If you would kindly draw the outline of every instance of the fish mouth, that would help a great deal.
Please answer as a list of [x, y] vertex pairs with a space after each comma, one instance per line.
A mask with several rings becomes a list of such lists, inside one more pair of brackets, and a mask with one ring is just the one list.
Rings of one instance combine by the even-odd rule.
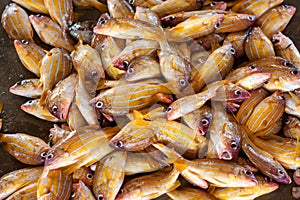
[[220, 156], [219, 154], [219, 159], [228, 160], [232, 160], [233, 156], [232, 158], [231, 152], [230, 154], [229, 152], [225, 150], [225, 151], [222, 152]]

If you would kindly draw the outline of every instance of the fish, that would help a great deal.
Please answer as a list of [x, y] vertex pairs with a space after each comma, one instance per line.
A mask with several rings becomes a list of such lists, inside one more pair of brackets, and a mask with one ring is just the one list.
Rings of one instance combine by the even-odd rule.
[[214, 32], [216, 33], [229, 32], [234, 32], [241, 31], [247, 29], [251, 26], [253, 25], [256, 20], [256, 17], [253, 15], [237, 13], [229, 13], [224, 15], [224, 19], [223, 20]]
[[150, 56], [141, 56], [131, 61], [126, 72], [124, 79], [129, 82], [134, 82], [146, 79], [156, 78], [161, 77], [160, 66], [158, 60]]
[[245, 42], [245, 53], [249, 60], [252, 61], [259, 59], [268, 57], [273, 56], [275, 56], [275, 51], [272, 43], [270, 39], [265, 35], [260, 27], [253, 27], [251, 31], [249, 33]]
[[164, 165], [160, 163], [151, 156], [146, 152], [127, 152], [127, 157], [125, 167], [124, 166], [125, 174], [126, 176], [140, 173], [153, 172], [163, 168]]
[[180, 173], [178, 169], [175, 167], [171, 168], [163, 169], [154, 173], [137, 177], [132, 179], [124, 184], [121, 190], [123, 192], [119, 194], [118, 193], [116, 200], [135, 199], [143, 199], [141, 198], [148, 199], [153, 199], [158, 197], [165, 193], [173, 190], [180, 186], [180, 182], [177, 179]]
[[220, 45], [218, 44], [224, 40], [226, 35], [222, 33], [213, 33], [211, 34], [210, 34], [206, 36], [199, 38], [196, 40], [201, 44], [196, 43], [199, 49], [200, 48], [204, 48], [206, 50], [216, 50], [213, 47], [216, 45]]
[[260, 175], [256, 175], [256, 178], [258, 182], [257, 186], [251, 187], [232, 188], [226, 187], [228, 188], [210, 188], [209, 191], [212, 195], [221, 200], [228, 200], [226, 199], [235, 200], [245, 200], [254, 199], [265, 194], [271, 193], [279, 188], [278, 184]]
[[262, 100], [268, 96], [268, 95], [267, 91], [262, 88], [258, 89], [257, 89], [251, 92], [251, 96], [242, 103], [236, 115], [236, 118], [239, 124], [245, 124], [248, 120], [254, 109]]
[[71, 72], [72, 68], [72, 61], [70, 56], [66, 50], [59, 48], [53, 48], [45, 55], [41, 61], [40, 66], [40, 81], [43, 85], [43, 91], [40, 98], [40, 105], [45, 105], [47, 96], [49, 90], [52, 90], [55, 85], [56, 84], [60, 81], [67, 77]]
[[260, 26], [265, 35], [269, 38], [270, 38], [276, 33], [284, 30], [287, 25], [292, 18], [296, 11], [296, 7], [287, 5], [285, 4], [286, 5], [277, 6], [269, 10], [259, 17], [257, 21], [257, 25]]
[[126, 114], [136, 109], [141, 109], [151, 105], [152, 102], [157, 100], [163, 102], [167, 103], [171, 103], [173, 99], [168, 95], [173, 93], [168, 87], [172, 84], [167, 83], [165, 84], [154, 84], [143, 82], [138, 83], [132, 83], [123, 85], [119, 85], [103, 92], [98, 95], [89, 102], [91, 106], [103, 113], [110, 119], [112, 119], [112, 116], [118, 116]]
[[71, 25], [73, 21], [73, 5], [72, 0], [44, 0], [44, 3], [48, 11], [50, 16], [55, 22], [59, 24], [62, 29], [62, 30], [67, 31], [69, 27], [69, 25]]
[[0, 137], [0, 142], [1, 142], [4, 149], [11, 155], [21, 162], [30, 165], [39, 165], [44, 163], [46, 156], [47, 153], [50, 149], [50, 147], [41, 139], [37, 137], [22, 133], [8, 134], [2, 134], [1, 132]]
[[18, 190], [8, 197], [5, 199], [10, 200], [23, 199], [27, 199], [32, 200], [37, 199], [36, 196], [37, 187], [37, 183], [32, 183]]
[[209, 139], [207, 158], [217, 158], [225, 160], [231, 160], [237, 156], [241, 147], [242, 137], [241, 131], [240, 127], [233, 116], [226, 112], [221, 104], [214, 103], [212, 106], [212, 110], [213, 117], [209, 131], [210, 141]]
[[199, 10], [202, 6], [204, 1], [200, 0], [166, 0], [168, 1], [164, 1], [161, 3], [152, 7], [151, 6], [151, 10], [160, 16], [164, 16], [168, 14], [171, 14], [182, 11]]
[[235, 83], [236, 85], [241, 87], [249, 91], [250, 90], [254, 90], [263, 87], [265, 83], [269, 81], [272, 76], [270, 73], [254, 73], [242, 79]]
[[50, 90], [48, 91], [47, 96], [46, 104], [50, 113], [52, 114], [56, 117], [61, 120], [66, 120], [68, 117], [69, 110], [70, 106], [73, 101], [75, 94], [75, 88], [77, 80], [77, 76], [76, 74], [72, 74], [62, 80], [57, 84], [56, 85], [52, 91]]
[[48, 14], [48, 12], [47, 8], [46, 8], [43, 0], [31, 0], [27, 1], [21, 0], [12, 0], [12, 1], [29, 10], [32, 12], [37, 13]]
[[136, 7], [147, 7], [145, 8], [149, 7], [149, 8], [162, 3], [164, 1], [160, 0], [128, 0], [128, 3]]
[[102, 3], [97, 0], [73, 0], [73, 4], [77, 7], [85, 8], [88, 7], [92, 7], [100, 11], [101, 12], [107, 12], [108, 10], [107, 5], [106, 5]]
[[57, 124], [54, 124], [52, 129], [51, 127], [49, 131], [50, 132], [49, 137], [49, 142], [51, 145], [52, 146], [59, 142], [61, 140], [65, 138], [69, 137], [70, 134], [74, 134], [76, 132], [72, 132], [69, 130], [63, 128], [63, 125], [61, 129]]
[[29, 42], [25, 40], [14, 40], [14, 45], [20, 59], [24, 67], [33, 73], [38, 77], [40, 77], [40, 68], [39, 63], [45, 55], [44, 49], [38, 45], [32, 42]]
[[227, 35], [223, 43], [224, 44], [228, 44], [228, 43], [232, 44], [232, 45], [235, 50], [235, 57], [236, 59], [242, 57], [245, 53], [244, 45], [247, 37], [249, 33], [249, 30], [250, 29], [246, 30], [230, 33]]
[[32, 27], [28, 18], [28, 15], [24, 9], [19, 6], [15, 3], [9, 3], [5, 8], [2, 14], [1, 21], [2, 26], [10, 38], [14, 40], [25, 40], [30, 42], [34, 42], [33, 37], [34, 32], [33, 31]]
[[294, 65], [299, 66], [300, 66], [300, 54], [297, 48], [291, 39], [280, 32], [276, 32], [272, 37], [272, 40], [271, 40], [275, 48], [275, 51], [278, 56], [280, 56], [285, 59], [292, 62]]
[[43, 171], [43, 167], [30, 167], [32, 168], [27, 168], [19, 169], [3, 175], [0, 179], [0, 199], [4, 199], [8, 197], [18, 190], [30, 184], [35, 183], [37, 182], [39, 178]]
[[161, 22], [159, 16], [149, 8], [137, 6], [136, 9], [135, 16], [134, 14], [134, 19], [137, 20], [144, 21], [153, 24], [155, 26], [161, 26]]
[[97, 21], [93, 20], [88, 20], [86, 21], [73, 23], [69, 28], [68, 30], [71, 36], [76, 39], [79, 40], [80, 35], [81, 37], [81, 39], [86, 43], [91, 44], [93, 37], [93, 27], [96, 25]]
[[125, 175], [125, 170], [124, 170], [126, 162], [127, 152], [123, 151], [114, 151], [100, 160], [97, 164], [94, 177], [93, 184], [93, 191], [97, 199], [101, 199], [114, 200], [116, 197], [122, 185]]
[[40, 103], [40, 99], [35, 99], [33, 100], [29, 100], [23, 104], [21, 106], [21, 110], [25, 111], [25, 112], [43, 120], [54, 122], [64, 122], [58, 119], [50, 113], [46, 105], [41, 106]]
[[251, 66], [240, 67], [230, 72], [225, 78], [225, 80], [227, 80], [231, 82], [235, 83], [244, 78], [250, 75], [255, 73], [259, 73], [262, 72], [262, 69], [254, 65], [249, 65]]
[[213, 51], [208, 57], [204, 64], [203, 64], [198, 68], [200, 69], [195, 70], [191, 73], [191, 77], [192, 81], [191, 85], [195, 92], [199, 92], [206, 85], [214, 81], [220, 80], [221, 78], [225, 78], [228, 73], [229, 73], [233, 66], [234, 60], [235, 51], [231, 44], [226, 44]]
[[288, 92], [290, 93], [285, 93], [283, 94], [285, 98], [286, 102], [285, 107], [285, 111], [286, 113], [297, 117], [300, 118], [300, 114], [299, 109], [300, 109], [299, 105], [300, 105], [299, 103], [300, 101], [298, 93]]
[[141, 56], [148, 55], [156, 51], [159, 47], [158, 42], [149, 40], [135, 40], [130, 43], [124, 48], [120, 54], [116, 56], [114, 60], [112, 62], [113, 66], [121, 70], [127, 70], [128, 67], [132, 60]]
[[105, 78], [105, 75], [100, 56], [98, 52], [89, 45], [87, 44], [83, 44], [83, 42], [80, 38], [79, 41], [77, 45], [75, 45], [75, 49], [71, 54], [72, 60], [74, 67], [78, 73], [79, 75], [79, 79], [83, 77], [82, 81], [87, 82], [91, 81], [93, 85], [98, 83], [98, 82], [101, 78]]
[[200, 190], [195, 188], [191, 188], [185, 187], [186, 188], [176, 189], [167, 193], [168, 196], [174, 200], [179, 200], [183, 199], [190, 200], [216, 200], [216, 198], [207, 192], [203, 190]]
[[[257, 185], [257, 181], [253, 173], [249, 169], [239, 165], [232, 161], [228, 161], [210, 158], [205, 158], [190, 160], [186, 160], [173, 150], [161, 144], [158, 143], [153, 145], [154, 146], [164, 153], [168, 157], [164, 160], [169, 163], [173, 163], [174, 167], [179, 169], [182, 176], [188, 181], [196, 185], [205, 189], [209, 186], [207, 182], [214, 186], [221, 187], [253, 187]], [[197, 181], [201, 181], [201, 185], [197, 184]]]
[[[241, 126], [243, 130], [242, 133], [243, 138], [242, 139], [242, 148], [245, 153], [249, 159], [259, 171], [261, 171], [263, 174], [280, 183], [286, 184], [290, 184], [292, 180], [280, 162], [279, 162], [269, 153], [263, 150], [257, 146], [251, 141], [250, 137], [254, 138], [253, 137], [252, 133], [243, 126]], [[249, 134], [250, 136], [247, 135]]]
[[[70, 175], [66, 175], [63, 173], [61, 169], [57, 169], [53, 170], [44, 169], [38, 181], [37, 192], [37, 198], [40, 199], [54, 199], [67, 200], [70, 198], [72, 189], [72, 176]], [[51, 198], [48, 197], [50, 196]]]
[[75, 183], [79, 183], [81, 182], [86, 186], [90, 188], [93, 184], [94, 175], [94, 171], [92, 170], [88, 167], [82, 166], [84, 167], [79, 168], [79, 169], [74, 171], [72, 175], [72, 180], [73, 184]]
[[50, 18], [49, 17], [38, 14], [36, 15], [31, 15], [30, 14], [29, 19], [34, 29], [41, 40], [45, 43], [52, 46], [57, 47], [63, 48], [70, 52], [74, 51], [74, 45], [72, 40], [67, 34], [63, 34], [61, 27]]
[[283, 115], [280, 119], [275, 122], [273, 126], [271, 126], [268, 128], [261, 131], [255, 133], [255, 136], [258, 137], [262, 137], [262, 138], [275, 135], [276, 134], [281, 130], [283, 123], [283, 117], [284, 119]]
[[23, 96], [29, 98], [39, 98], [41, 95], [43, 90], [43, 86], [40, 83], [39, 79], [35, 78], [31, 79], [25, 79], [21, 81], [16, 82], [14, 85], [9, 88], [9, 92], [16, 95]]
[[243, 13], [255, 15], [257, 18], [264, 14], [266, 11], [282, 3], [284, 1], [282, 0], [269, 0], [262, 2], [258, 3], [257, 1], [253, 0], [244, 0], [240, 1], [235, 5], [231, 8], [232, 12]]
[[267, 97], [260, 102], [254, 109], [252, 113], [247, 121], [245, 125], [252, 133], [255, 133], [263, 130], [269, 128], [269, 127], [274, 125], [274, 123], [280, 119], [284, 112], [285, 106], [285, 100], [283, 94], [279, 91], [275, 91], [271, 96]]
[[79, 182], [79, 183], [75, 185], [73, 183], [72, 188], [72, 192], [73, 192], [71, 196], [72, 197], [74, 197], [74, 200], [79, 200], [83, 199], [90, 200], [96, 200], [96, 199], [93, 194], [89, 188], [89, 187], [86, 186], [84, 182], [80, 181]]
[[67, 122], [69, 126], [71, 131], [76, 130], [78, 128], [85, 126], [87, 126], [88, 123], [86, 121], [84, 117], [81, 113], [77, 105], [76, 106], [76, 102], [73, 101], [71, 105], [70, 106], [67, 119]]
[[265, 72], [269, 72], [266, 70], [278, 69], [289, 69], [294, 68], [292, 69], [297, 69], [297, 66], [296, 66], [291, 62], [288, 60], [278, 56], [271, 56], [269, 57], [268, 57], [256, 60], [252, 62], [242, 65], [242, 67], [249, 67], [252, 65], [253, 65], [259, 68]]
[[[213, 14], [199, 15], [195, 15], [190, 17], [186, 20], [169, 29], [167, 33], [167, 36], [169, 40], [173, 41], [177, 41], [181, 39], [191, 38], [193, 39], [202, 37], [206, 36], [210, 34], [219, 28], [221, 24], [224, 19], [224, 14], [223, 14], [211, 13]], [[193, 26], [190, 25], [193, 24]]]
[[161, 40], [162, 36], [164, 36], [164, 34], [162, 28], [160, 27], [155, 26], [149, 23], [137, 20], [126, 18], [119, 18], [117, 19], [111, 19], [102, 21], [101, 23], [94, 27], [94, 33], [96, 34], [100, 34], [109, 36], [122, 39], [136, 40], [138, 39], [159, 40], [157, 39]]
[[296, 117], [289, 115], [285, 118], [285, 119], [283, 127], [283, 132], [285, 137], [290, 138], [296, 139], [300, 138], [300, 120]]
[[132, 11], [133, 9], [130, 4], [129, 4], [124, 0], [119, 1], [117, 0], [108, 0], [107, 3], [108, 10], [112, 18], [133, 18], [134, 14]]
[[201, 10], [223, 10], [225, 11], [227, 7], [227, 3], [223, 1], [205, 1], [203, 6]]
[[182, 116], [183, 121], [198, 134], [203, 135], [205, 135], [208, 131], [212, 121], [212, 112], [210, 107], [206, 105], [205, 105], [200, 108], [187, 114]]

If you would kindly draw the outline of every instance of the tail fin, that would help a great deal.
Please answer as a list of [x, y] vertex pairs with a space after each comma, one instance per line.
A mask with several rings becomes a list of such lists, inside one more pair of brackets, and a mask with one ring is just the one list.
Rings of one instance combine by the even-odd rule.
[[48, 92], [48, 90], [44, 90], [41, 95], [40, 100], [40, 102], [39, 102], [41, 106], [44, 106], [46, 104], [46, 100]]
[[158, 143], [157, 144], [153, 144], [154, 147], [158, 149], [166, 155], [166, 157], [163, 161], [169, 164], [175, 163], [178, 159], [185, 159], [180, 155], [173, 149], [171, 149], [167, 147], [164, 144]]

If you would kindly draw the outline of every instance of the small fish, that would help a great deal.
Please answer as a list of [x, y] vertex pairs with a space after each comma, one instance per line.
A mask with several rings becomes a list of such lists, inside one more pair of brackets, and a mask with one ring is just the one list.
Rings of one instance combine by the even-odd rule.
[[205, 1], [203, 6], [201, 10], [223, 10], [225, 11], [227, 7], [227, 3], [223, 1]]
[[116, 197], [123, 183], [123, 182], [125, 175], [125, 170], [124, 170], [126, 162], [127, 152], [123, 151], [114, 151], [100, 160], [97, 164], [97, 166], [95, 172], [93, 183], [93, 191], [97, 199], [101, 199], [114, 200]]
[[49, 198], [46, 197], [52, 196], [49, 199], [53, 199], [67, 200], [70, 198], [72, 189], [72, 176], [63, 174], [62, 170], [61, 169], [57, 169], [53, 170], [44, 169], [38, 181], [37, 198], [40, 199], [47, 199]]
[[136, 6], [136, 11], [134, 17], [135, 20], [138, 20], [147, 22], [153, 24], [155, 26], [161, 26], [161, 22], [157, 14], [150, 10], [152, 9], [138, 6], [137, 8]]
[[259, 17], [257, 21], [257, 25], [260, 26], [265, 35], [269, 38], [270, 38], [276, 33], [284, 30], [295, 13], [297, 8], [293, 6], [283, 5], [282, 6], [278, 6], [271, 9], [266, 12], [261, 16]]
[[77, 22], [70, 26], [68, 30], [69, 30], [70, 35], [78, 40], [79, 40], [79, 36], [81, 36], [83, 41], [84, 42], [90, 44], [91, 44], [93, 37], [93, 28], [96, 24], [96, 21], [92, 20], [86, 20], [88, 21], [78, 22]]
[[293, 63], [297, 66], [300, 66], [300, 54], [297, 48], [291, 39], [286, 36], [280, 32], [276, 33], [272, 36], [272, 41], [275, 48], [276, 54]]
[[15, 40], [14, 43], [15, 48], [22, 63], [24, 67], [33, 73], [38, 77], [40, 77], [40, 68], [39, 63], [45, 55], [47, 53], [45, 53], [43, 48], [32, 42], [29, 42], [25, 40]]
[[31, 165], [39, 165], [44, 163], [46, 156], [47, 153], [50, 148], [43, 140], [37, 137], [29, 135], [22, 133], [16, 133], [14, 134], [0, 134], [0, 142], [1, 142], [4, 149], [11, 155], [23, 163]]
[[289, 115], [288, 115], [285, 120], [284, 122], [283, 131], [285, 137], [296, 139], [300, 138], [300, 120], [296, 117]]
[[21, 109], [27, 113], [33, 115], [38, 118], [48, 121], [55, 122], [63, 122], [61, 121], [51, 114], [46, 106], [46, 105], [41, 106], [40, 103], [40, 99], [36, 99], [34, 100], [30, 100], [25, 103], [21, 105]]
[[76, 129], [87, 125], [87, 123], [85, 119], [81, 113], [77, 105], [76, 106], [76, 102], [73, 101], [71, 105], [70, 106], [68, 115], [67, 122], [69, 126], [71, 131], [77, 130]]
[[124, 0], [118, 1], [120, 0], [107, 0], [107, 2], [108, 10], [112, 18], [133, 18], [134, 13], [132, 13], [132, 9], [133, 10], [129, 4]]
[[237, 13], [229, 13], [224, 15], [224, 19], [214, 32], [216, 33], [229, 32], [235, 32], [244, 30], [248, 28], [253, 25], [256, 20], [256, 17], [253, 15]]
[[169, 192], [166, 194], [174, 200], [183, 200], [181, 199], [190, 200], [215, 200], [217, 199], [206, 191], [193, 188], [189, 188], [185, 187], [186, 188], [177, 189]]
[[270, 193], [278, 189], [279, 185], [276, 183], [272, 181], [267, 179], [267, 178], [260, 175], [256, 175], [256, 178], [258, 182], [257, 186], [252, 187], [230, 188], [229, 187], [225, 188], [217, 188], [209, 189], [209, 191], [212, 195], [221, 200], [245, 200], [254, 199], [265, 194]]
[[27, 15], [26, 11], [15, 3], [9, 3], [5, 8], [2, 14], [1, 21], [3, 27], [10, 38], [16, 40], [24, 40], [32, 42], [34, 42], [33, 37], [34, 33]]
[[106, 5], [102, 3], [97, 0], [73, 0], [73, 4], [77, 7], [85, 8], [92, 7], [100, 11], [101, 12], [107, 12], [108, 10], [107, 5]]
[[173, 190], [180, 186], [180, 182], [177, 179], [180, 173], [175, 166], [172, 168], [166, 168], [154, 173], [137, 177], [132, 179], [124, 184], [121, 190], [123, 192], [119, 194], [118, 195], [116, 199], [117, 200], [141, 199], [153, 199], [158, 197], [165, 193]]
[[197, 39], [197, 41], [201, 44], [197, 46], [201, 47], [201, 46], [206, 50], [216, 50], [212, 48], [214, 47], [213, 46], [217, 44], [218, 44], [224, 40], [226, 35], [222, 33], [214, 33], [210, 34], [204, 37]]
[[89, 187], [86, 186], [84, 182], [80, 181], [79, 182], [78, 184], [73, 184], [72, 187], [72, 192], [73, 192], [71, 196], [75, 200], [96, 200], [96, 199], [93, 194], [89, 188]]
[[272, 43], [268, 37], [264, 34], [260, 27], [253, 27], [251, 31], [249, 33], [245, 42], [245, 52], [249, 60], [251, 61], [255, 60], [272, 56], [275, 56], [275, 51]]
[[74, 171], [72, 175], [72, 180], [73, 184], [76, 183], [82, 182], [85, 185], [89, 187], [91, 187], [93, 184], [94, 172], [88, 167], [83, 166], [77, 170]]
[[232, 45], [235, 50], [235, 58], [239, 58], [243, 56], [245, 54], [244, 45], [247, 37], [249, 33], [249, 30], [243, 30], [245, 31], [241, 31], [230, 33], [227, 35], [223, 43], [224, 44], [228, 44], [228, 43], [232, 44]]
[[41, 61], [40, 74], [41, 74], [40, 81], [43, 85], [43, 93], [41, 94], [40, 103], [41, 105], [45, 105], [46, 101], [47, 94], [49, 90], [52, 90], [56, 83], [57, 83], [69, 75], [72, 69], [72, 61], [70, 56], [66, 50], [58, 48], [53, 48], [45, 55]]
[[269, 81], [272, 76], [270, 73], [254, 73], [240, 80], [235, 83], [236, 85], [241, 87], [249, 91], [249, 90], [253, 90], [263, 87], [265, 83]]
[[65, 49], [71, 52], [74, 50], [74, 46], [73, 41], [69, 38], [67, 34], [63, 34], [61, 27], [50, 18], [49, 17], [38, 14], [39, 15], [31, 15], [30, 14], [29, 19], [33, 27], [41, 40], [45, 43], [55, 47], [60, 47]]
[[242, 79], [252, 74], [262, 72], [262, 70], [254, 65], [249, 65], [251, 66], [241, 67], [236, 69], [232, 71], [226, 76], [225, 80], [227, 80], [234, 83], [237, 82]]
[[7, 198], [9, 196], [18, 190], [30, 184], [35, 183], [37, 182], [39, 178], [43, 171], [43, 167], [36, 167], [32, 168], [26, 168], [13, 171], [4, 175], [0, 178], [0, 198], [3, 199]]
[[8, 200], [15, 200], [20, 199], [29, 200], [33, 200], [37, 199], [36, 195], [37, 187], [37, 183], [32, 183], [18, 190], [11, 195], [7, 198], [5, 199]]
[[182, 118], [187, 125], [199, 134], [201, 135], [205, 135], [209, 129], [210, 126], [212, 121], [212, 114], [211, 109], [209, 106], [205, 105], [204, 106], [183, 116], [182, 117]]
[[128, 3], [136, 7], [145, 7], [145, 8], [149, 7], [149, 8], [160, 4], [164, 2], [161, 0], [128, 0]]
[[55, 145], [57, 143], [62, 139], [68, 137], [68, 135], [72, 134], [75, 132], [71, 132], [67, 127], [67, 129], [62, 126], [62, 128], [60, 127], [56, 124], [54, 124], [52, 129], [51, 127], [49, 131], [50, 133], [48, 137], [49, 137], [49, 144], [51, 144], [51, 146]]
[[69, 25], [71, 25], [73, 20], [73, 7], [72, 0], [44, 0], [45, 5], [48, 11], [50, 16], [55, 22], [59, 24], [61, 28], [65, 31], [68, 30]]
[[23, 96], [29, 98], [39, 98], [41, 95], [43, 90], [43, 86], [40, 84], [40, 80], [38, 79], [24, 79], [26, 80], [19, 81], [9, 88], [9, 92], [16, 95]]
[[14, 2], [31, 11], [32, 12], [46, 14], [48, 14], [48, 11], [46, 7], [45, 8], [44, 0], [25, 0], [27, 1], [21, 0], [11, 0]]
[[288, 92], [290, 93], [284, 93], [284, 96], [286, 101], [285, 108], [285, 112], [288, 114], [293, 115], [299, 118], [300, 118], [300, 102], [300, 98], [298, 94], [299, 93]]
[[69, 110], [70, 106], [73, 101], [75, 94], [75, 88], [77, 80], [77, 78], [76, 74], [72, 74], [67, 77], [59, 82], [51, 92], [49, 89], [47, 96], [47, 102], [46, 104], [48, 108], [49, 112], [62, 121], [67, 119], [68, 117]]

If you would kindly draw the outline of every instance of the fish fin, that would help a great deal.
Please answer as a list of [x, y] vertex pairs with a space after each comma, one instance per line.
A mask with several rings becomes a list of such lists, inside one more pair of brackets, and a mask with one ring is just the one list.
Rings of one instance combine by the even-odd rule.
[[42, 50], [48, 55], [46, 56], [51, 56], [52, 54], [53, 53], [44, 49]]
[[155, 94], [154, 98], [158, 101], [169, 104], [173, 102], [173, 100], [172, 96], [167, 94], [162, 93], [159, 93]]
[[138, 120], [139, 119], [144, 119], [145, 117], [142, 113], [136, 110], [135, 111], [134, 109], [133, 114], [134, 119]]
[[176, 189], [177, 188], [181, 185], [180, 181], [178, 180], [177, 180], [167, 189], [168, 191], [169, 192]]
[[[152, 144], [154, 147], [158, 149], [162, 152], [168, 157], [163, 160], [163, 161], [170, 164], [175, 162], [179, 159], [181, 158], [183, 159], [181, 155], [180, 155], [173, 149], [171, 149], [167, 147], [164, 144], [158, 143], [155, 144]], [[180, 171], [181, 167], [179, 165], [179, 169], [177, 166], [176, 164], [176, 166]]]
[[41, 95], [39, 103], [42, 107], [43, 106], [46, 104], [46, 100], [48, 92], [48, 90], [44, 90]]
[[207, 190], [209, 193], [213, 193], [215, 191], [216, 187], [211, 185], [210, 184]]
[[299, 97], [292, 92], [288, 91], [290, 92], [288, 92], [292, 98], [296, 101], [296, 105], [300, 105], [300, 101]]

